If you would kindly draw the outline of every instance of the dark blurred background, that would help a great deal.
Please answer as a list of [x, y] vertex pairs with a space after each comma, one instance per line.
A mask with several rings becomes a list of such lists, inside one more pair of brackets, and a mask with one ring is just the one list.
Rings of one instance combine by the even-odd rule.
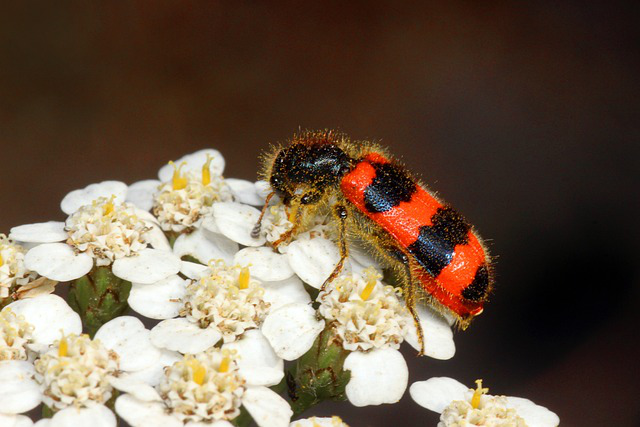
[[[359, 139], [376, 139], [387, 145], [432, 187], [467, 216], [489, 243], [497, 262], [498, 287], [483, 316], [466, 332], [457, 334], [458, 355], [451, 361], [418, 360], [408, 351], [412, 382], [437, 375], [452, 376], [470, 385], [479, 377], [496, 393], [526, 397], [557, 412], [565, 426], [640, 426], [640, 347], [637, 334], [639, 178], [640, 160], [638, 3], [586, 2], [445, 2], [438, 4], [402, 5], [380, 1], [304, 3], [134, 1], [97, 3], [77, 1], [0, 5], [0, 233], [20, 224], [64, 218], [58, 206], [66, 192], [107, 178], [131, 182], [156, 176], [157, 169], [168, 160], [203, 147], [217, 147], [227, 158], [226, 176], [254, 179], [259, 155], [269, 142], [282, 141], [300, 128], [337, 128]], [[339, 414], [353, 426], [435, 425], [438, 417], [417, 406], [406, 395], [401, 404], [355, 410], [346, 403], [322, 406], [315, 414]]]

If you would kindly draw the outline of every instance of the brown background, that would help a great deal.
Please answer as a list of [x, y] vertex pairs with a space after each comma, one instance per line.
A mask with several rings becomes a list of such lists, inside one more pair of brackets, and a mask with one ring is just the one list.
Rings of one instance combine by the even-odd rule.
[[[458, 353], [452, 361], [417, 360], [408, 352], [412, 382], [436, 375], [453, 376], [468, 384], [480, 376], [493, 392], [527, 397], [556, 411], [567, 426], [634, 426], [640, 423], [637, 315], [638, 293], [638, 204], [639, 106], [638, 7], [623, 4], [571, 2], [464, 2], [399, 6], [392, 2], [330, 3], [192, 2], [139, 1], [135, 2], [54, 2], [3, 7], [0, 11], [0, 189], [0, 232], [22, 223], [64, 219], [57, 206], [67, 191], [106, 179], [133, 181], [153, 177], [164, 162], [203, 147], [217, 147], [228, 158], [227, 176], [254, 178], [259, 154], [271, 142], [282, 140], [299, 128], [339, 128], [357, 138], [380, 139], [475, 224], [497, 257], [498, 286], [485, 314], [467, 332], [456, 335]], [[353, 426], [435, 425], [437, 417], [418, 407], [406, 396], [402, 404], [355, 410], [347, 404], [323, 405], [315, 414], [339, 413]]]

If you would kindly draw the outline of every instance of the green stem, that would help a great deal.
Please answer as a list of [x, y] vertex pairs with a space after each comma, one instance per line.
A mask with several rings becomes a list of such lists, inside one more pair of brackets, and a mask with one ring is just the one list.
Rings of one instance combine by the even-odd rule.
[[294, 415], [298, 416], [314, 405], [326, 400], [332, 400], [337, 401], [346, 400], [345, 388], [350, 378], [350, 372], [343, 369], [344, 361], [350, 352], [343, 349], [342, 345], [338, 342], [331, 326], [327, 326], [319, 335], [310, 350], [299, 359], [291, 371], [287, 373], [288, 391], [292, 401], [291, 405]]
[[113, 275], [110, 267], [94, 267], [94, 269], [86, 275], [72, 282], [68, 297], [69, 304], [80, 316], [86, 332], [92, 337], [102, 325], [125, 312], [128, 307], [127, 301], [131, 288], [131, 283]]

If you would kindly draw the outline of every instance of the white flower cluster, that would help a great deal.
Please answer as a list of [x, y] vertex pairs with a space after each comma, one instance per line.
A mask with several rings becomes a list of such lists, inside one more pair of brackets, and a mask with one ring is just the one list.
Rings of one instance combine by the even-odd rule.
[[183, 421], [206, 421], [229, 420], [236, 418], [239, 414], [243, 395], [246, 389], [244, 380], [240, 374], [233, 352], [228, 350], [220, 351], [214, 347], [196, 355], [187, 355], [183, 359], [166, 368], [164, 377], [158, 387], [160, 395], [168, 408], [179, 419]]
[[[25, 285], [38, 276], [63, 283], [109, 268], [115, 277], [131, 282], [128, 306], [141, 316], [159, 321], [149, 331], [136, 316], [119, 316], [103, 325], [92, 340], [83, 335], [79, 316], [57, 295], [41, 295], [12, 302], [0, 315], [0, 422], [32, 424], [23, 414], [43, 402], [57, 411], [52, 419], [38, 425], [116, 425], [116, 415], [104, 404], [119, 390], [114, 412], [132, 426], [200, 426], [230, 427], [241, 410], [248, 412], [259, 427], [347, 427], [339, 417], [291, 420], [293, 413], [288, 401], [270, 389], [285, 378], [284, 361], [297, 361], [329, 332], [348, 354], [340, 368], [351, 373], [343, 393], [354, 406], [397, 403], [408, 387], [408, 366], [399, 349], [403, 341], [419, 350], [417, 327], [398, 290], [382, 282], [382, 267], [353, 241], [341, 273], [312, 301], [310, 296], [320, 289], [341, 259], [331, 216], [323, 213], [294, 225], [301, 215], [273, 197], [263, 217], [261, 234], [252, 233], [270, 189], [267, 184], [223, 178], [224, 158], [215, 150], [202, 150], [160, 168], [157, 179], [131, 184], [107, 181], [70, 192], [60, 203], [67, 221], [30, 224], [12, 228], [9, 239], [0, 234], [0, 298], [6, 297], [12, 284]], [[433, 379], [411, 385], [411, 396], [421, 405], [442, 413], [441, 425], [494, 425], [504, 419], [516, 426], [557, 426], [555, 414], [524, 399], [495, 397], [470, 390], [452, 379]], [[450, 322], [430, 308], [419, 306], [417, 314], [424, 337], [426, 356], [446, 360], [456, 354]], [[32, 247], [26, 254], [19, 244]]]
[[441, 413], [440, 421], [437, 427], [527, 427], [554, 427], [559, 425], [559, 418], [555, 413], [526, 399], [514, 397], [487, 395], [488, 389], [482, 387], [482, 380], [476, 380], [477, 389], [470, 389], [456, 380], [445, 377], [435, 377], [425, 381], [419, 381], [413, 384], [410, 389], [410, 394], [414, 401], [424, 407], [435, 412]]
[[113, 389], [109, 379], [115, 375], [119, 369], [118, 356], [114, 351], [106, 349], [99, 341], [90, 339], [87, 335], [79, 335], [71, 334], [55, 341], [53, 347], [43, 354], [35, 361], [36, 379], [43, 387], [43, 400], [50, 408], [63, 409], [72, 405], [80, 407], [95, 402], [103, 404], [111, 398]]
[[180, 170], [187, 162], [181, 163], [180, 167], [174, 165], [175, 169], [172, 181], [161, 184], [153, 197], [153, 213], [157, 218], [163, 230], [167, 231], [180, 232], [198, 227], [204, 218], [211, 212], [211, 208], [214, 202], [231, 201], [233, 197], [231, 190], [224, 180], [221, 175], [211, 173], [209, 168], [213, 158], [210, 154], [203, 166], [203, 170], [200, 177], [195, 171], [188, 171], [181, 176]]
[[25, 267], [24, 259], [26, 252], [23, 247], [15, 243], [4, 234], [0, 234], [0, 299], [8, 297], [10, 289], [15, 285], [21, 286], [36, 278], [36, 273], [29, 270]]
[[29, 355], [27, 345], [33, 341], [33, 326], [26, 322], [24, 316], [16, 314], [9, 307], [0, 313], [0, 361], [9, 360], [27, 360]]
[[270, 304], [263, 299], [264, 289], [257, 280], [251, 279], [248, 268], [228, 267], [224, 261], [211, 262], [209, 269], [205, 270], [205, 275], [198, 280], [192, 281], [186, 288], [186, 292], [183, 300], [185, 305], [180, 314], [204, 329], [213, 324], [220, 331], [225, 342], [232, 342], [247, 329], [260, 327], [267, 314]]
[[397, 296], [397, 289], [390, 286], [385, 286], [378, 280], [382, 277], [371, 266], [361, 274], [344, 275], [334, 280], [325, 292], [321, 292], [318, 299], [321, 303], [318, 311], [330, 324], [341, 339], [344, 348], [351, 351], [361, 350], [365, 351], [375, 348], [399, 348], [400, 344], [404, 339], [409, 321], [408, 312]]
[[109, 265], [118, 259], [136, 254], [148, 245], [141, 236], [150, 229], [136, 214], [133, 205], [127, 203], [114, 205], [113, 198], [100, 197], [87, 205], [82, 206], [67, 218], [65, 229], [69, 235], [67, 243], [74, 247], [77, 252], [87, 253], [95, 259], [96, 265], [100, 266]]

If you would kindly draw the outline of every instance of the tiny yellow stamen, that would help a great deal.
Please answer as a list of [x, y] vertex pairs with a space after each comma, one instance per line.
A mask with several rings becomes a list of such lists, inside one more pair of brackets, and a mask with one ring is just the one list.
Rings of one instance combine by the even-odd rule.
[[192, 378], [195, 383], [199, 385], [203, 385], [206, 373], [206, 369], [196, 358], [192, 358], [187, 362], [192, 371]]
[[481, 401], [481, 396], [484, 394], [488, 393], [489, 389], [487, 388], [482, 388], [482, 379], [478, 379], [474, 382], [476, 382], [477, 386], [471, 399], [471, 404], [474, 409], [478, 409], [480, 405]]
[[181, 175], [181, 171], [182, 167], [187, 163], [183, 161], [178, 167], [172, 160], [168, 163], [174, 167], [174, 171], [172, 179], [172, 184], [173, 190], [177, 190], [184, 189], [187, 185], [187, 178]]
[[242, 289], [247, 289], [249, 286], [250, 276], [250, 272], [248, 267], [243, 267], [240, 273], [238, 278], [239, 288]]
[[218, 369], [218, 370], [220, 373], [224, 373], [228, 372], [230, 365], [231, 359], [227, 356], [225, 356], [222, 360]]
[[297, 216], [299, 208], [299, 204], [294, 204], [291, 208], [288, 217], [289, 222], [295, 223], [296, 221]]
[[109, 201], [104, 204], [103, 207], [103, 216], [109, 216], [114, 210], [114, 204], [113, 202], [116, 196], [112, 195], [109, 200]]
[[360, 296], [363, 301], [366, 301], [370, 297], [377, 282], [376, 278], [374, 277], [369, 277], [366, 285]]
[[207, 154], [207, 159], [202, 168], [202, 184], [206, 186], [210, 184], [211, 180], [211, 178], [210, 165], [213, 159], [213, 157], [209, 154]]
[[0, 253], [0, 267], [4, 265], [4, 261], [2, 256]]
[[63, 336], [60, 341], [59, 343], [58, 356], [61, 357], [66, 357], [68, 352], [68, 343], [67, 338]]

